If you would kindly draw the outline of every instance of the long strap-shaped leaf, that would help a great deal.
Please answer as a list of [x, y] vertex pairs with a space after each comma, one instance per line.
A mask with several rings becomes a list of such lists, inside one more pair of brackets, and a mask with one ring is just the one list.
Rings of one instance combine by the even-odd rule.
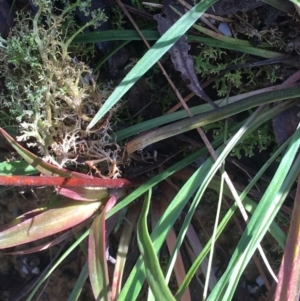
[[131, 186], [131, 182], [126, 179], [105, 179], [95, 178], [85, 174], [64, 169], [45, 162], [19, 144], [16, 140], [7, 133], [4, 129], [0, 128], [0, 132], [27, 163], [47, 177], [21, 176], [14, 175], [12, 176], [0, 176], [0, 185], [7, 186], [52, 186], [75, 187], [95, 187], [116, 188], [120, 188], [126, 186]]
[[176, 300], [173, 296], [165, 281], [164, 276], [161, 270], [159, 262], [152, 244], [152, 242], [148, 232], [147, 217], [149, 210], [151, 195], [151, 190], [149, 190], [145, 198], [143, 207], [138, 223], [138, 228], [137, 235], [139, 248], [144, 261], [146, 272], [146, 276], [149, 284], [154, 295], [156, 300], [167, 301], [174, 301]]
[[188, 131], [217, 121], [247, 110], [254, 107], [272, 102], [288, 99], [294, 99], [300, 97], [300, 86], [298, 85], [291, 88], [282, 89], [279, 91], [272, 91], [248, 97], [238, 102], [233, 103], [223, 107], [188, 118], [176, 122], [139, 136], [128, 142], [126, 146], [127, 155], [137, 150], [145, 148], [148, 145]]
[[294, 160], [300, 145], [300, 125], [299, 125], [280, 164], [268, 188], [256, 209], [246, 228], [244, 233], [235, 250], [231, 260], [225, 272], [207, 300], [210, 301], [216, 301], [231, 300], [241, 275], [263, 237], [268, 230], [271, 224], [279, 210], [288, 192], [299, 173], [300, 167], [300, 154], [294, 162]]
[[48, 176], [43, 177], [37, 176], [20, 176], [14, 175], [16, 176], [0, 176], [0, 185], [5, 186], [50, 186], [73, 187], [91, 187], [114, 188], [119, 188], [127, 186], [134, 186], [129, 180], [121, 178], [117, 179], [105, 179], [93, 177], [81, 178], [50, 177]]
[[[12, 226], [0, 232], [0, 249], [8, 248], [34, 241], [60, 232], [73, 227], [83, 222], [91, 217], [99, 208], [103, 204], [104, 200], [93, 202], [85, 202], [67, 201], [62, 203], [39, 214], [30, 216], [31, 217], [24, 220], [19, 219], [20, 222], [16, 224], [12, 223]], [[27, 212], [27, 217], [32, 213], [36, 212]]]
[[202, 15], [210, 6], [214, 4], [218, 0], [203, 0], [195, 6], [175, 23], [146, 53], [141, 59], [131, 70], [106, 101], [89, 124], [88, 129], [92, 128], [120, 99], [137, 81], [142, 76], [171, 48]]
[[109, 281], [108, 268], [107, 264], [106, 243], [106, 214], [114, 205], [116, 201], [116, 196], [112, 195], [108, 201], [103, 211], [100, 215], [96, 217], [90, 229], [89, 237], [88, 258], [88, 262], [89, 276], [95, 300], [100, 301], [107, 301], [111, 300], [110, 296]]

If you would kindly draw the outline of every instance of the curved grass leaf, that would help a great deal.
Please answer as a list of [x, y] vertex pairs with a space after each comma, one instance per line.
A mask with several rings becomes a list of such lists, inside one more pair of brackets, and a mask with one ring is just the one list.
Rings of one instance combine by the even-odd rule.
[[[105, 31], [97, 32], [92, 32], [80, 34], [76, 36], [72, 43], [78, 44], [85, 43], [95, 43], [105, 41], [120, 41], [141, 40], [141, 37], [136, 30], [109, 30]], [[155, 30], [141, 30], [142, 33], [146, 40], [158, 40], [160, 36], [158, 32]]]
[[87, 130], [91, 129], [123, 96], [138, 80], [180, 39], [185, 33], [210, 6], [214, 4], [218, 0], [203, 0], [195, 6], [177, 21], [146, 53], [136, 65], [131, 70], [109, 97], [94, 117], [88, 126]]
[[115, 266], [112, 284], [112, 301], [118, 301], [118, 296], [121, 290], [122, 279], [130, 243], [132, 236], [132, 234], [135, 229], [136, 222], [139, 214], [141, 210], [140, 203], [138, 203], [133, 205], [126, 216], [126, 222], [123, 228], [123, 230], [120, 238], [119, 245], [117, 253]]
[[[184, 110], [174, 112], [170, 113], [136, 124], [127, 128], [114, 133], [113, 137], [111, 137], [111, 141], [114, 141], [116, 138], [118, 142], [121, 140], [150, 129], [155, 128], [162, 125], [183, 119], [189, 117], [188, 113]], [[253, 91], [251, 93], [247, 93], [241, 94], [237, 96], [232, 96], [228, 98], [226, 102], [222, 99], [216, 100], [215, 103], [220, 107], [239, 101], [248, 97], [251, 95], [260, 94], [267, 91], [263, 91], [259, 90]], [[215, 109], [211, 105], [207, 103], [208, 104], [203, 104], [190, 108], [192, 115], [196, 115], [213, 110]], [[279, 85], [273, 87], [269, 90], [280, 90], [283, 88]]]
[[[157, 253], [165, 241], [167, 235], [170, 230], [182, 212], [185, 206], [198, 187], [202, 181], [204, 177], [209, 171], [211, 168], [212, 162], [211, 160], [207, 160], [189, 179], [180, 190], [175, 197], [168, 207], [152, 232], [151, 237], [156, 254]], [[126, 282], [124, 286], [125, 290], [123, 289], [119, 296], [118, 301], [127, 301], [136, 300], [145, 278], [145, 274], [143, 266], [143, 260], [141, 256], [137, 262]]]
[[81, 244], [84, 239], [88, 236], [89, 232], [89, 230], [87, 230], [71, 245], [51, 267], [50, 266], [46, 273], [44, 273], [44, 274], [39, 281], [35, 286], [26, 300], [26, 301], [30, 301], [33, 300], [33, 297], [37, 291], [43, 283], [53, 272], [67, 257], [71, 252], [75, 250], [75, 248]]
[[[268, 59], [284, 57], [286, 55], [281, 53], [268, 50], [255, 47], [248, 45], [249, 46], [241, 45], [233, 41], [231, 42], [219, 41], [215, 39], [204, 37], [193, 36], [189, 36], [189, 37], [188, 41], [192, 42], [196, 42], [203, 43], [208, 46], [221, 48], [229, 50], [238, 51], [240, 52], [249, 54]], [[236, 40], [234, 39], [232, 38], [232, 40]]]
[[[153, 231], [151, 236], [156, 253], [165, 241], [166, 235], [177, 219], [186, 204], [194, 192], [199, 189], [199, 195], [203, 193], [203, 189], [205, 189], [215, 173], [218, 169], [219, 166], [231, 150], [235, 143], [239, 142], [240, 133], [234, 140], [230, 140], [226, 147], [227, 149], [218, 159], [215, 164], [212, 164], [212, 159], [208, 159], [190, 178], [180, 190], [169, 206]], [[127, 281], [125, 285], [127, 290], [126, 293], [122, 291], [119, 297], [119, 300], [134, 300], [137, 296], [143, 282], [144, 276], [142, 271], [143, 263], [140, 257], [137, 263]], [[255, 122], [252, 127], [248, 129], [247, 133], [250, 133], [263, 123], [268, 119], [264, 113]], [[272, 117], [277, 108], [274, 108], [267, 110], [266, 114], [270, 118]], [[222, 148], [217, 150], [217, 154], [220, 154]], [[199, 187], [199, 183], [201, 183], [201, 187]], [[245, 131], [246, 127], [242, 130]]]
[[84, 285], [88, 277], [88, 266], [87, 261], [86, 261], [78, 277], [70, 295], [67, 300], [68, 301], [75, 301], [79, 298], [82, 291]]
[[140, 217], [138, 223], [138, 227], [137, 234], [138, 244], [141, 254], [143, 258], [146, 272], [146, 276], [149, 284], [151, 288], [153, 294], [156, 300], [173, 301], [177, 300], [173, 296], [166, 282], [163, 274], [155, 251], [153, 247], [151, 239], [148, 232], [147, 219], [147, 215], [148, 215], [151, 197], [151, 189], [145, 197], [144, 203]]
[[300, 170], [300, 157], [299, 155], [294, 163], [294, 159], [300, 146], [300, 130], [299, 126], [288, 148], [267, 190], [257, 207], [244, 232], [244, 233], [235, 250], [231, 260], [225, 272], [219, 281], [217, 285], [208, 298], [209, 301], [231, 300], [241, 275], [258, 245], [269, 228], [271, 223], [274, 219], [280, 208], [289, 190]]
[[90, 229], [89, 237], [88, 256], [88, 262], [89, 276], [95, 300], [107, 301], [112, 299], [110, 297], [109, 282], [108, 269], [107, 265], [106, 244], [106, 228], [105, 224], [106, 214], [114, 205], [116, 202], [116, 196], [112, 195], [108, 201], [103, 211], [100, 215], [96, 217]]
[[[194, 192], [195, 190], [191, 189], [191, 183], [198, 183], [202, 180], [199, 177], [209, 171], [210, 165], [205, 169], [201, 168], [201, 171], [198, 171], [195, 177], [193, 176], [187, 182], [180, 194], [180, 198], [174, 202], [172, 206], [167, 209], [165, 219], [163, 221], [160, 227], [154, 231], [151, 236], [152, 239], [158, 236], [163, 239], [154, 245], [157, 252], [165, 240], [164, 240], [169, 230], [175, 222], [178, 217], [181, 213], [186, 203]], [[154, 177], [142, 185], [114, 207], [106, 216], [111, 216], [126, 206], [131, 203], [148, 190], [176, 172], [190, 164], [207, 153], [207, 149], [202, 149], [185, 158]], [[141, 256], [126, 282], [118, 298], [118, 301], [126, 300], [127, 301], [136, 300], [145, 278], [142, 268], [143, 266]], [[223, 140], [218, 138], [213, 144], [215, 146], [219, 144], [219, 140]], [[183, 197], [186, 201], [181, 201]], [[173, 215], [169, 215], [171, 211]], [[166, 217], [169, 213], [168, 219]]]
[[188, 118], [163, 127], [137, 137], [127, 143], [126, 148], [127, 154], [130, 154], [137, 150], [142, 149], [148, 145], [168, 138], [191, 130], [223, 119], [254, 107], [276, 101], [300, 97], [300, 87], [299, 85], [295, 87], [283, 89], [279, 91], [273, 91], [251, 96], [235, 103], [207, 112]]

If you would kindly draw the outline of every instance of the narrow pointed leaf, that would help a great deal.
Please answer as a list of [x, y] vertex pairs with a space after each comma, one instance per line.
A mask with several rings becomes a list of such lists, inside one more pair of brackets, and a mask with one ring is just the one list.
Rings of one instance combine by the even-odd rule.
[[137, 233], [138, 243], [139, 248], [144, 261], [146, 271], [146, 275], [149, 285], [156, 300], [173, 301], [177, 300], [173, 296], [169, 288], [166, 283], [157, 257], [148, 231], [147, 221], [147, 217], [149, 210], [151, 195], [149, 191], [145, 198], [143, 207], [138, 223], [138, 229]]
[[90, 229], [89, 238], [88, 258], [89, 276], [95, 300], [108, 301], [110, 300], [109, 280], [108, 273], [107, 261], [106, 246], [106, 229], [105, 225], [106, 213], [113, 207], [116, 202], [116, 196], [112, 195], [108, 201], [103, 211], [100, 215], [96, 217]]
[[0, 249], [12, 247], [34, 241], [68, 229], [81, 223], [91, 217], [99, 208], [102, 203], [101, 201], [93, 202], [82, 202], [66, 201], [42, 213], [27, 219], [11, 227], [0, 232]]
[[195, 6], [183, 16], [172, 26], [169, 29], [146, 53], [142, 58], [131, 70], [106, 101], [92, 120], [88, 126], [89, 130], [103, 117], [138, 80], [142, 76], [170, 49], [201, 16], [210, 6], [214, 4], [218, 0], [203, 0]]
[[248, 97], [242, 100], [211, 111], [207, 112], [188, 118], [173, 123], [138, 136], [127, 143], [126, 148], [127, 155], [129, 155], [137, 150], [142, 149], [151, 144], [194, 129], [198, 127], [201, 127], [226, 118], [260, 105], [282, 100], [296, 98], [300, 97], [300, 85], [290, 88], [282, 89], [279, 91], [271, 91]]
[[88, 266], [87, 261], [86, 261], [80, 273], [70, 295], [67, 300], [68, 301], [76, 301], [78, 300], [83, 289], [83, 287], [88, 277]]
[[120, 290], [121, 292], [121, 287], [124, 270], [130, 243], [132, 236], [141, 208], [140, 203], [138, 203], [131, 206], [131, 209], [126, 216], [126, 222], [123, 229], [120, 239], [116, 260], [113, 278], [112, 283], [112, 301], [117, 301]]
[[300, 144], [300, 128], [298, 125], [298, 128], [293, 136], [292, 140], [269, 186], [257, 207], [248, 224], [246, 229], [235, 250], [225, 272], [207, 300], [211, 301], [222, 300], [231, 300], [232, 298], [241, 275], [256, 249], [266, 233], [279, 210], [288, 192], [299, 173], [300, 167], [300, 158], [299, 154], [295, 160]]

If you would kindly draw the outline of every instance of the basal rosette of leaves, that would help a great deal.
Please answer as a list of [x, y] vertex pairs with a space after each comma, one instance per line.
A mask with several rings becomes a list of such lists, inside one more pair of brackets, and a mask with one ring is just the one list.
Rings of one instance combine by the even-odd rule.
[[[80, 53], [70, 53], [70, 44], [76, 35], [91, 26], [97, 27], [107, 19], [101, 10], [89, 12], [90, 1], [77, 1], [73, 3], [66, 2], [62, 10], [53, 7], [52, 1], [44, 0], [35, 0], [34, 4], [39, 8], [35, 16], [21, 12], [17, 14], [15, 25], [7, 39], [0, 38], [0, 71], [5, 80], [6, 90], [1, 97], [2, 112], [0, 117], [2, 126], [9, 125], [17, 126], [19, 134], [17, 141], [25, 141], [28, 147], [37, 149], [44, 160], [61, 167], [65, 166], [66, 163], [79, 160], [96, 160], [102, 164], [101, 172], [108, 177], [116, 177], [120, 174], [116, 165], [119, 148], [115, 143], [108, 143], [110, 130], [109, 121], [115, 109], [99, 122], [92, 133], [86, 133], [86, 127], [110, 93], [110, 87], [100, 89], [96, 83], [91, 70], [84, 62], [79, 61]], [[75, 10], [79, 10], [86, 15], [91, 15], [91, 20], [80, 28], [72, 18]]]

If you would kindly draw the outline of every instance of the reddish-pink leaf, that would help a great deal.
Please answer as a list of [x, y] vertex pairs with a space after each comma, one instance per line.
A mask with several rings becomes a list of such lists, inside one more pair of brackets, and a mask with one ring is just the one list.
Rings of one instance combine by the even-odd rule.
[[132, 184], [129, 180], [125, 179], [105, 179], [93, 177], [86, 175], [82, 174], [85, 178], [68, 178], [56, 176], [53, 177], [49, 176], [21, 176], [17, 175], [11, 176], [0, 176], [0, 185], [7, 186], [51, 186], [74, 187], [93, 187], [104, 188], [102, 187], [109, 188], [120, 188], [126, 186], [132, 186]]
[[22, 250], [15, 251], [11, 252], [7, 252], [6, 254], [11, 255], [22, 255], [34, 253], [42, 251], [48, 249], [53, 246], [61, 242], [74, 235], [74, 233], [75, 233], [86, 227], [89, 222], [88, 220], [84, 222], [75, 227], [70, 230], [65, 232], [52, 240], [40, 245]]
[[96, 187], [119, 188], [126, 186], [130, 186], [134, 185], [127, 179], [104, 179], [96, 178], [77, 172], [72, 172], [45, 162], [22, 146], [5, 131], [0, 126], [0, 132], [27, 163], [33, 166], [37, 170], [48, 177], [19, 176], [4, 176], [0, 177], [0, 185], [9, 186], [54, 186], [77, 187]]
[[70, 188], [60, 187], [56, 189], [59, 194], [77, 201], [95, 201], [103, 199], [108, 199], [109, 197], [109, 193], [108, 189], [100, 187], [76, 187]]
[[81, 202], [67, 201], [46, 211], [25, 220], [11, 227], [0, 232], [0, 249], [12, 247], [34, 241], [68, 229], [77, 225], [91, 217], [99, 208], [103, 201], [91, 202]]
[[15, 251], [6, 253], [6, 254], [11, 255], [23, 255], [30, 254], [42, 251], [48, 249], [53, 246], [61, 242], [74, 235], [74, 232], [71, 230], [69, 230], [58, 237], [46, 243], [30, 248], [23, 250]]
[[90, 229], [89, 238], [88, 256], [89, 276], [95, 300], [107, 301], [111, 300], [109, 286], [109, 282], [107, 262], [106, 245], [106, 229], [105, 224], [106, 214], [114, 205], [116, 201], [116, 196], [112, 195], [105, 207], [102, 213], [97, 217], [95, 219]]
[[8, 223], [8, 224], [1, 226], [0, 231], [0, 233], [9, 228], [11, 228], [16, 225], [21, 223], [22, 222], [34, 217], [35, 216], [42, 213], [43, 212], [47, 210], [47, 207], [43, 207], [39, 208], [32, 210], [17, 217]]
[[284, 252], [284, 254], [279, 273], [278, 278], [278, 282], [275, 297], [275, 301], [299, 300], [300, 280], [300, 251], [299, 247], [300, 243], [300, 181], [300, 175], [298, 179], [297, 191], [295, 199], [291, 222], [290, 223], [290, 228]]

